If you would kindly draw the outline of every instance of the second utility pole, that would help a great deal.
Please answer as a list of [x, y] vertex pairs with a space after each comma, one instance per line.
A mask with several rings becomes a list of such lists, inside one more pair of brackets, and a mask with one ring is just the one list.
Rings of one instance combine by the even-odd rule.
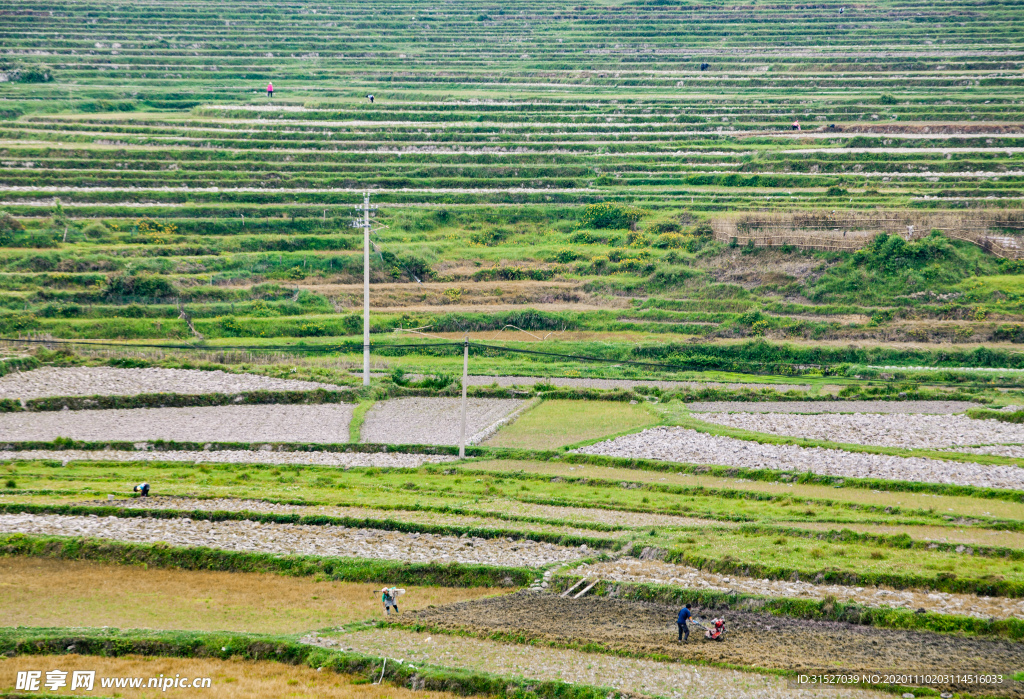
[[363, 320], [364, 332], [363, 355], [363, 386], [370, 386], [370, 285], [370, 215], [369, 192], [364, 195], [363, 211], [364, 215], [363, 221], [364, 239], [364, 307]]
[[460, 434], [459, 451], [459, 458], [464, 460], [465, 456], [466, 429], [467, 413], [467, 394], [468, 372], [468, 363], [469, 343], [468, 334], [465, 336], [464, 349], [464, 364], [462, 382]]

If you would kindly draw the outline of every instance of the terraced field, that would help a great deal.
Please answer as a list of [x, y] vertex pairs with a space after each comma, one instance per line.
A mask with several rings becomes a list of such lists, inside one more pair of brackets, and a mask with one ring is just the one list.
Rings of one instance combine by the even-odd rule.
[[[607, 0], [589, 3], [277, 3], [0, 0], [0, 658], [0, 695], [33, 696], [30, 672], [95, 670], [102, 676], [210, 677], [213, 697], [451, 695], [526, 699], [936, 696], [1024, 698], [1024, 353], [1024, 15], [1017, 4], [875, 0], [851, 6]], [[823, 686], [796, 682], [813, 671], [927, 670], [935, 676]], [[725, 618], [726, 640], [677, 642], [676, 613], [688, 602], [699, 619]], [[370, 259], [370, 384], [362, 382], [364, 252]], [[376, 208], [370, 251], [351, 224], [366, 191]], [[381, 588], [405, 590], [385, 619]], [[460, 383], [467, 356], [465, 427]], [[970, 671], [985, 681], [942, 678]]]
[[[27, 0], [3, 4], [0, 118], [0, 205], [10, 216], [0, 228], [0, 332], [84, 338], [215, 339], [252, 346], [260, 338], [335, 337], [360, 332], [361, 241], [348, 229], [352, 206], [366, 189], [382, 207], [373, 265], [374, 331], [429, 327], [433, 333], [500, 330], [609, 332], [654, 341], [666, 333], [716, 341], [738, 337], [975, 343], [1019, 341], [1018, 266], [1024, 150], [1020, 18], [1012, 5], [993, 3], [967, 9], [954, 3], [876, 2], [843, 8], [725, 4], [712, 8], [632, 2], [563, 7], [539, 1], [517, 6], [390, 4], [269, 6], [79, 3], [58, 8]], [[827, 271], [880, 232], [919, 240], [920, 249], [875, 246], [893, 265], [857, 259]], [[406, 368], [433, 371], [429, 360], [419, 357]], [[953, 243], [920, 240], [936, 229]], [[969, 278], [1007, 276], [992, 287]]]

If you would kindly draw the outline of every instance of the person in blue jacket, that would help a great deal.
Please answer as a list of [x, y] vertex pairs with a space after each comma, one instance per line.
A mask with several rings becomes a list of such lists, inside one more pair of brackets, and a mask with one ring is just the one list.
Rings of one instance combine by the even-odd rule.
[[691, 608], [691, 604], [686, 604], [684, 608], [678, 613], [677, 623], [679, 635], [678, 640], [684, 642], [688, 642], [689, 630], [687, 622], [692, 616], [690, 610]]

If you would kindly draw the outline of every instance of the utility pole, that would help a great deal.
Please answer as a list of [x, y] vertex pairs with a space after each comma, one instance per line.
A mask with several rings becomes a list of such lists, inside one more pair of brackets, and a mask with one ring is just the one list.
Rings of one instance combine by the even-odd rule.
[[459, 458], [464, 460], [465, 456], [466, 429], [467, 411], [467, 393], [468, 371], [468, 357], [469, 343], [468, 336], [466, 334], [464, 344], [464, 364], [462, 380], [461, 413], [461, 421], [459, 451]]
[[364, 332], [363, 355], [363, 386], [370, 386], [370, 312], [369, 308], [370, 300], [370, 242], [371, 222], [370, 213], [378, 208], [370, 204], [370, 192], [365, 192], [362, 206], [356, 206], [355, 209], [362, 212], [362, 220], [357, 219], [352, 222], [351, 227], [356, 228], [362, 228], [364, 233], [364, 292], [363, 327]]

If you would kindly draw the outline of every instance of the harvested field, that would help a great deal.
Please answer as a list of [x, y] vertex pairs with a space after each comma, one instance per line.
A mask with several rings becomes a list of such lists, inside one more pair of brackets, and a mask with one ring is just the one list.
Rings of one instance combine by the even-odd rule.
[[180, 518], [161, 520], [145, 518], [130, 518], [16, 514], [0, 516], [0, 531], [94, 538], [146, 543], [165, 542], [174, 546], [193, 547], [198, 546], [237, 551], [365, 558], [408, 561], [538, 567], [559, 561], [572, 561], [588, 555], [585, 550], [523, 540], [467, 538], [343, 527], [281, 524], [262, 524], [246, 520], [218, 522]]
[[151, 368], [76, 367], [72, 368], [47, 366], [28, 372], [9, 374], [0, 378], [0, 398], [28, 399], [59, 396], [128, 395], [166, 393], [193, 394], [223, 393], [228, 394], [255, 391], [306, 391], [318, 389], [337, 390], [338, 385], [315, 382], [272, 378], [254, 374], [233, 374], [218, 370], [213, 371]]
[[279, 465], [314, 465], [343, 467], [415, 468], [425, 463], [439, 463], [455, 460], [455, 456], [392, 453], [286, 452], [263, 450], [159, 451], [129, 451], [101, 450], [97, 451], [65, 450], [57, 451], [33, 450], [29, 451], [0, 451], [0, 460], [112, 461], [133, 462], [161, 461], [172, 462], [256, 464]]
[[711, 435], [676, 427], [658, 427], [578, 449], [579, 453], [691, 463], [713, 464], [749, 468], [767, 468], [785, 471], [802, 471], [846, 477], [873, 478], [952, 484], [1011, 489], [1024, 489], [1024, 469], [1011, 466], [991, 466], [961, 462], [949, 462], [917, 457], [903, 457], [786, 445], [767, 444]]
[[486, 441], [486, 446], [523, 448], [537, 450], [550, 450], [576, 443], [620, 433], [642, 429], [658, 423], [660, 419], [643, 406], [610, 401], [548, 400], [527, 411], [514, 422], [498, 431], [493, 437]]
[[98, 692], [103, 678], [138, 677], [146, 684], [151, 677], [212, 678], [210, 689], [170, 688], [163, 690], [119, 688], [114, 696], [130, 699], [150, 699], [157, 696], [183, 699], [207, 695], [227, 699], [252, 699], [270, 697], [289, 697], [298, 699], [456, 699], [451, 693], [407, 689], [390, 685], [353, 684], [353, 678], [328, 672], [318, 672], [314, 668], [268, 661], [202, 659], [128, 655], [115, 657], [69, 654], [65, 655], [25, 655], [8, 658], [0, 667], [0, 691], [14, 690], [17, 673], [23, 671], [43, 671], [45, 680], [45, 672], [56, 668], [71, 673], [75, 671], [96, 671], [95, 687]]
[[67, 411], [35, 413], [0, 413], [0, 435], [8, 441], [49, 441], [62, 437], [85, 441], [129, 441], [164, 440], [188, 442], [305, 442], [344, 443], [349, 441], [348, 429], [354, 406], [346, 404], [324, 404], [320, 405], [272, 405]]
[[940, 613], [987, 618], [1024, 618], [1024, 600], [1016, 598], [980, 597], [975, 595], [915, 590], [896, 590], [874, 587], [859, 587], [840, 585], [820, 585], [805, 581], [771, 580], [719, 574], [687, 566], [656, 560], [640, 560], [632, 558], [623, 558], [619, 560], [580, 565], [573, 569], [573, 574], [620, 582], [654, 583], [660, 585], [672, 585], [687, 589], [730, 590], [773, 597], [825, 599], [830, 596], [840, 601], [850, 601], [867, 606], [919, 609]]
[[687, 408], [694, 413], [701, 413], [700, 419], [708, 420], [707, 413], [770, 413], [825, 414], [853, 413], [904, 414], [956, 414], [978, 405], [965, 401], [803, 401], [781, 402], [721, 402], [698, 402], [687, 404]]
[[976, 420], [963, 415], [920, 415], [901, 413], [886, 415], [864, 414], [846, 415], [760, 414], [739, 412], [735, 413], [708, 413], [700, 415], [700, 419], [708, 422], [755, 432], [823, 440], [842, 443], [927, 449], [999, 443], [1024, 443], [1024, 425], [988, 420]]
[[668, 697], [697, 696], [718, 699], [745, 697], [752, 699], [800, 699], [825, 698], [864, 699], [887, 696], [877, 692], [853, 689], [811, 688], [791, 689], [785, 680], [775, 676], [740, 672], [705, 666], [695, 667], [677, 663], [605, 655], [534, 645], [502, 643], [477, 638], [455, 637], [442, 634], [417, 633], [395, 628], [387, 628], [341, 635], [307, 636], [304, 642], [331, 648], [350, 648], [359, 652], [402, 658], [406, 660], [541, 680], [553, 680], [615, 688], [620, 691], [645, 696]]
[[[158, 569], [111, 565], [82, 561], [11, 557], [1, 557], [0, 562], [0, 598], [0, 626], [75, 627], [108, 627], [168, 630], [231, 631], [249, 633], [286, 634], [354, 622], [381, 614], [381, 604], [373, 583], [348, 583], [269, 574]], [[401, 598], [403, 611], [502, 593], [503, 589], [481, 588], [406, 587], [408, 593]], [[391, 581], [377, 581], [377, 588]]]
[[[459, 399], [439, 398], [401, 398], [377, 403], [367, 412], [361, 432], [361, 441], [368, 443], [407, 444], [458, 444], [460, 435], [461, 403]], [[499, 422], [506, 419], [526, 403], [518, 400], [470, 398], [467, 402], [467, 443], [474, 443], [487, 437]]]
[[[416, 620], [449, 631], [467, 630], [478, 634], [507, 633], [537, 641], [564, 644], [596, 643], [610, 650], [674, 658], [782, 670], [802, 670], [832, 668], [853, 671], [916, 671], [948, 672], [953, 668], [983, 672], [1011, 672], [1024, 665], [1024, 643], [868, 627], [838, 622], [813, 621], [748, 612], [726, 611], [727, 635], [724, 643], [705, 642], [695, 631], [686, 645], [677, 643], [675, 619], [679, 608], [655, 604], [594, 597], [579, 600], [525, 591], [508, 596], [461, 603], [416, 612]], [[696, 617], [718, 616], [714, 610], [693, 609]], [[1003, 696], [1023, 696], [1022, 692], [993, 690]], [[944, 684], [943, 689], [964, 691], [969, 688]]]

